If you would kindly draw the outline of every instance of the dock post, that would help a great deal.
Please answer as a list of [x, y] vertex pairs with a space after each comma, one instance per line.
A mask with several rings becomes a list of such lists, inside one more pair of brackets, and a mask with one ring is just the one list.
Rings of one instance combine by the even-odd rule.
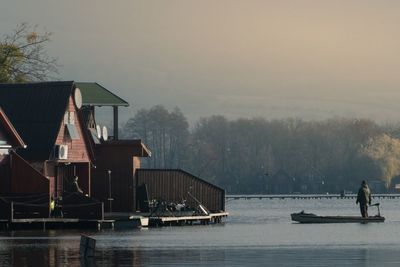
[[85, 235], [81, 235], [80, 246], [80, 253], [81, 257], [94, 257], [95, 251], [96, 240]]
[[10, 215], [11, 221], [12, 222], [13, 222], [13, 218], [14, 208], [14, 204], [15, 203], [11, 202], [11, 211], [10, 209], [11, 213]]
[[102, 215], [102, 219], [104, 222], [104, 202], [101, 203]]

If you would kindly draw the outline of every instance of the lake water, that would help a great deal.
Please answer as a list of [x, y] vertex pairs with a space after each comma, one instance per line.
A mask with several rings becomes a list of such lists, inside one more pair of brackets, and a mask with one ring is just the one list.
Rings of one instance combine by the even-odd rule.
[[[161, 266], [400, 266], [400, 200], [392, 199], [380, 199], [382, 215], [386, 217], [386, 223], [354, 224], [313, 224], [305, 225], [291, 222], [290, 213], [303, 210], [322, 215], [358, 215], [359, 209], [352, 199], [297, 200], [285, 199], [256, 199], [252, 200], [231, 200], [227, 202], [227, 209], [230, 215], [222, 225], [169, 227], [122, 231], [105, 230], [98, 232], [84, 232], [97, 240], [95, 257], [91, 260], [80, 260], [79, 253], [80, 231], [21, 231], [0, 233], [0, 266]], [[376, 208], [372, 207], [369, 215], [376, 214]]]

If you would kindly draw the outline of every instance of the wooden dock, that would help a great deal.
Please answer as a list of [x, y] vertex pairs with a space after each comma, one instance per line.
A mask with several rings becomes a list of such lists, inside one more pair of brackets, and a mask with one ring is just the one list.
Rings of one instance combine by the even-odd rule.
[[[231, 200], [248, 199], [246, 200], [255, 199], [309, 199], [355, 199], [357, 196], [357, 194], [347, 194], [343, 195], [339, 194], [281, 194], [283, 195], [277, 194], [279, 195], [227, 195], [226, 198], [227, 200]], [[400, 194], [372, 194], [372, 199], [400, 199]]]
[[85, 219], [59, 218], [25, 218], [23, 219], [0, 220], [0, 229], [5, 230], [35, 229], [40, 229], [44, 230], [51, 229], [98, 229], [98, 230], [102, 229], [113, 228], [114, 220], [107, 220]]
[[105, 213], [105, 219], [112, 220], [114, 221], [113, 226], [114, 229], [134, 229], [139, 228], [148, 227], [149, 221], [148, 216], [145, 215], [141, 213], [118, 212], [113, 212], [111, 213]]
[[211, 213], [208, 215], [180, 216], [174, 217], [176, 216], [167, 216], [149, 217], [149, 226], [157, 227], [160, 226], [176, 226], [191, 225], [196, 224], [205, 225], [215, 223], [221, 223], [223, 218], [227, 217], [230, 214], [227, 212], [221, 212], [219, 213]]
[[204, 225], [216, 223], [221, 223], [223, 218], [228, 217], [228, 212], [222, 212], [218, 213], [211, 213], [207, 215], [179, 216], [160, 216], [148, 217], [149, 214], [138, 214], [134, 215], [126, 213], [120, 213], [106, 214], [106, 218], [101, 220], [93, 219], [54, 218], [28, 218], [7, 220], [7, 219], [0, 220], [0, 230], [13, 230], [36, 229], [46, 230], [49, 229], [92, 229], [96, 230], [105, 229], [132, 229], [146, 227], [172, 226], [174, 225], [178, 226], [199, 224]]

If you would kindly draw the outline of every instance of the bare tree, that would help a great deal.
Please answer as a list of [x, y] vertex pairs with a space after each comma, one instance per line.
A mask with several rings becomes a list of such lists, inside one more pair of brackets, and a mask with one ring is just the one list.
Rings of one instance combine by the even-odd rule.
[[182, 112], [176, 107], [171, 113], [163, 105], [156, 105], [149, 109], [140, 109], [133, 118], [129, 119], [124, 128], [125, 138], [141, 138], [150, 149], [152, 152], [152, 157], [145, 160], [143, 160], [143, 166], [158, 168], [182, 168], [186, 159], [185, 150], [189, 136], [188, 123]]
[[0, 42], [0, 82], [15, 82], [38, 81], [46, 80], [52, 78], [51, 74], [57, 74], [57, 59], [48, 56], [47, 54], [46, 45], [50, 40], [52, 33], [46, 31], [42, 33], [37, 33], [37, 26], [31, 26], [27, 23], [23, 23], [18, 25], [11, 34], [5, 35]]

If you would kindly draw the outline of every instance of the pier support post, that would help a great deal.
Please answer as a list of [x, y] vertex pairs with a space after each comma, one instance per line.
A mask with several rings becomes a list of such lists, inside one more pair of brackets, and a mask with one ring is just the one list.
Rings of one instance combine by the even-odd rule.
[[96, 240], [85, 235], [81, 235], [80, 246], [80, 253], [81, 257], [94, 257], [95, 252]]

